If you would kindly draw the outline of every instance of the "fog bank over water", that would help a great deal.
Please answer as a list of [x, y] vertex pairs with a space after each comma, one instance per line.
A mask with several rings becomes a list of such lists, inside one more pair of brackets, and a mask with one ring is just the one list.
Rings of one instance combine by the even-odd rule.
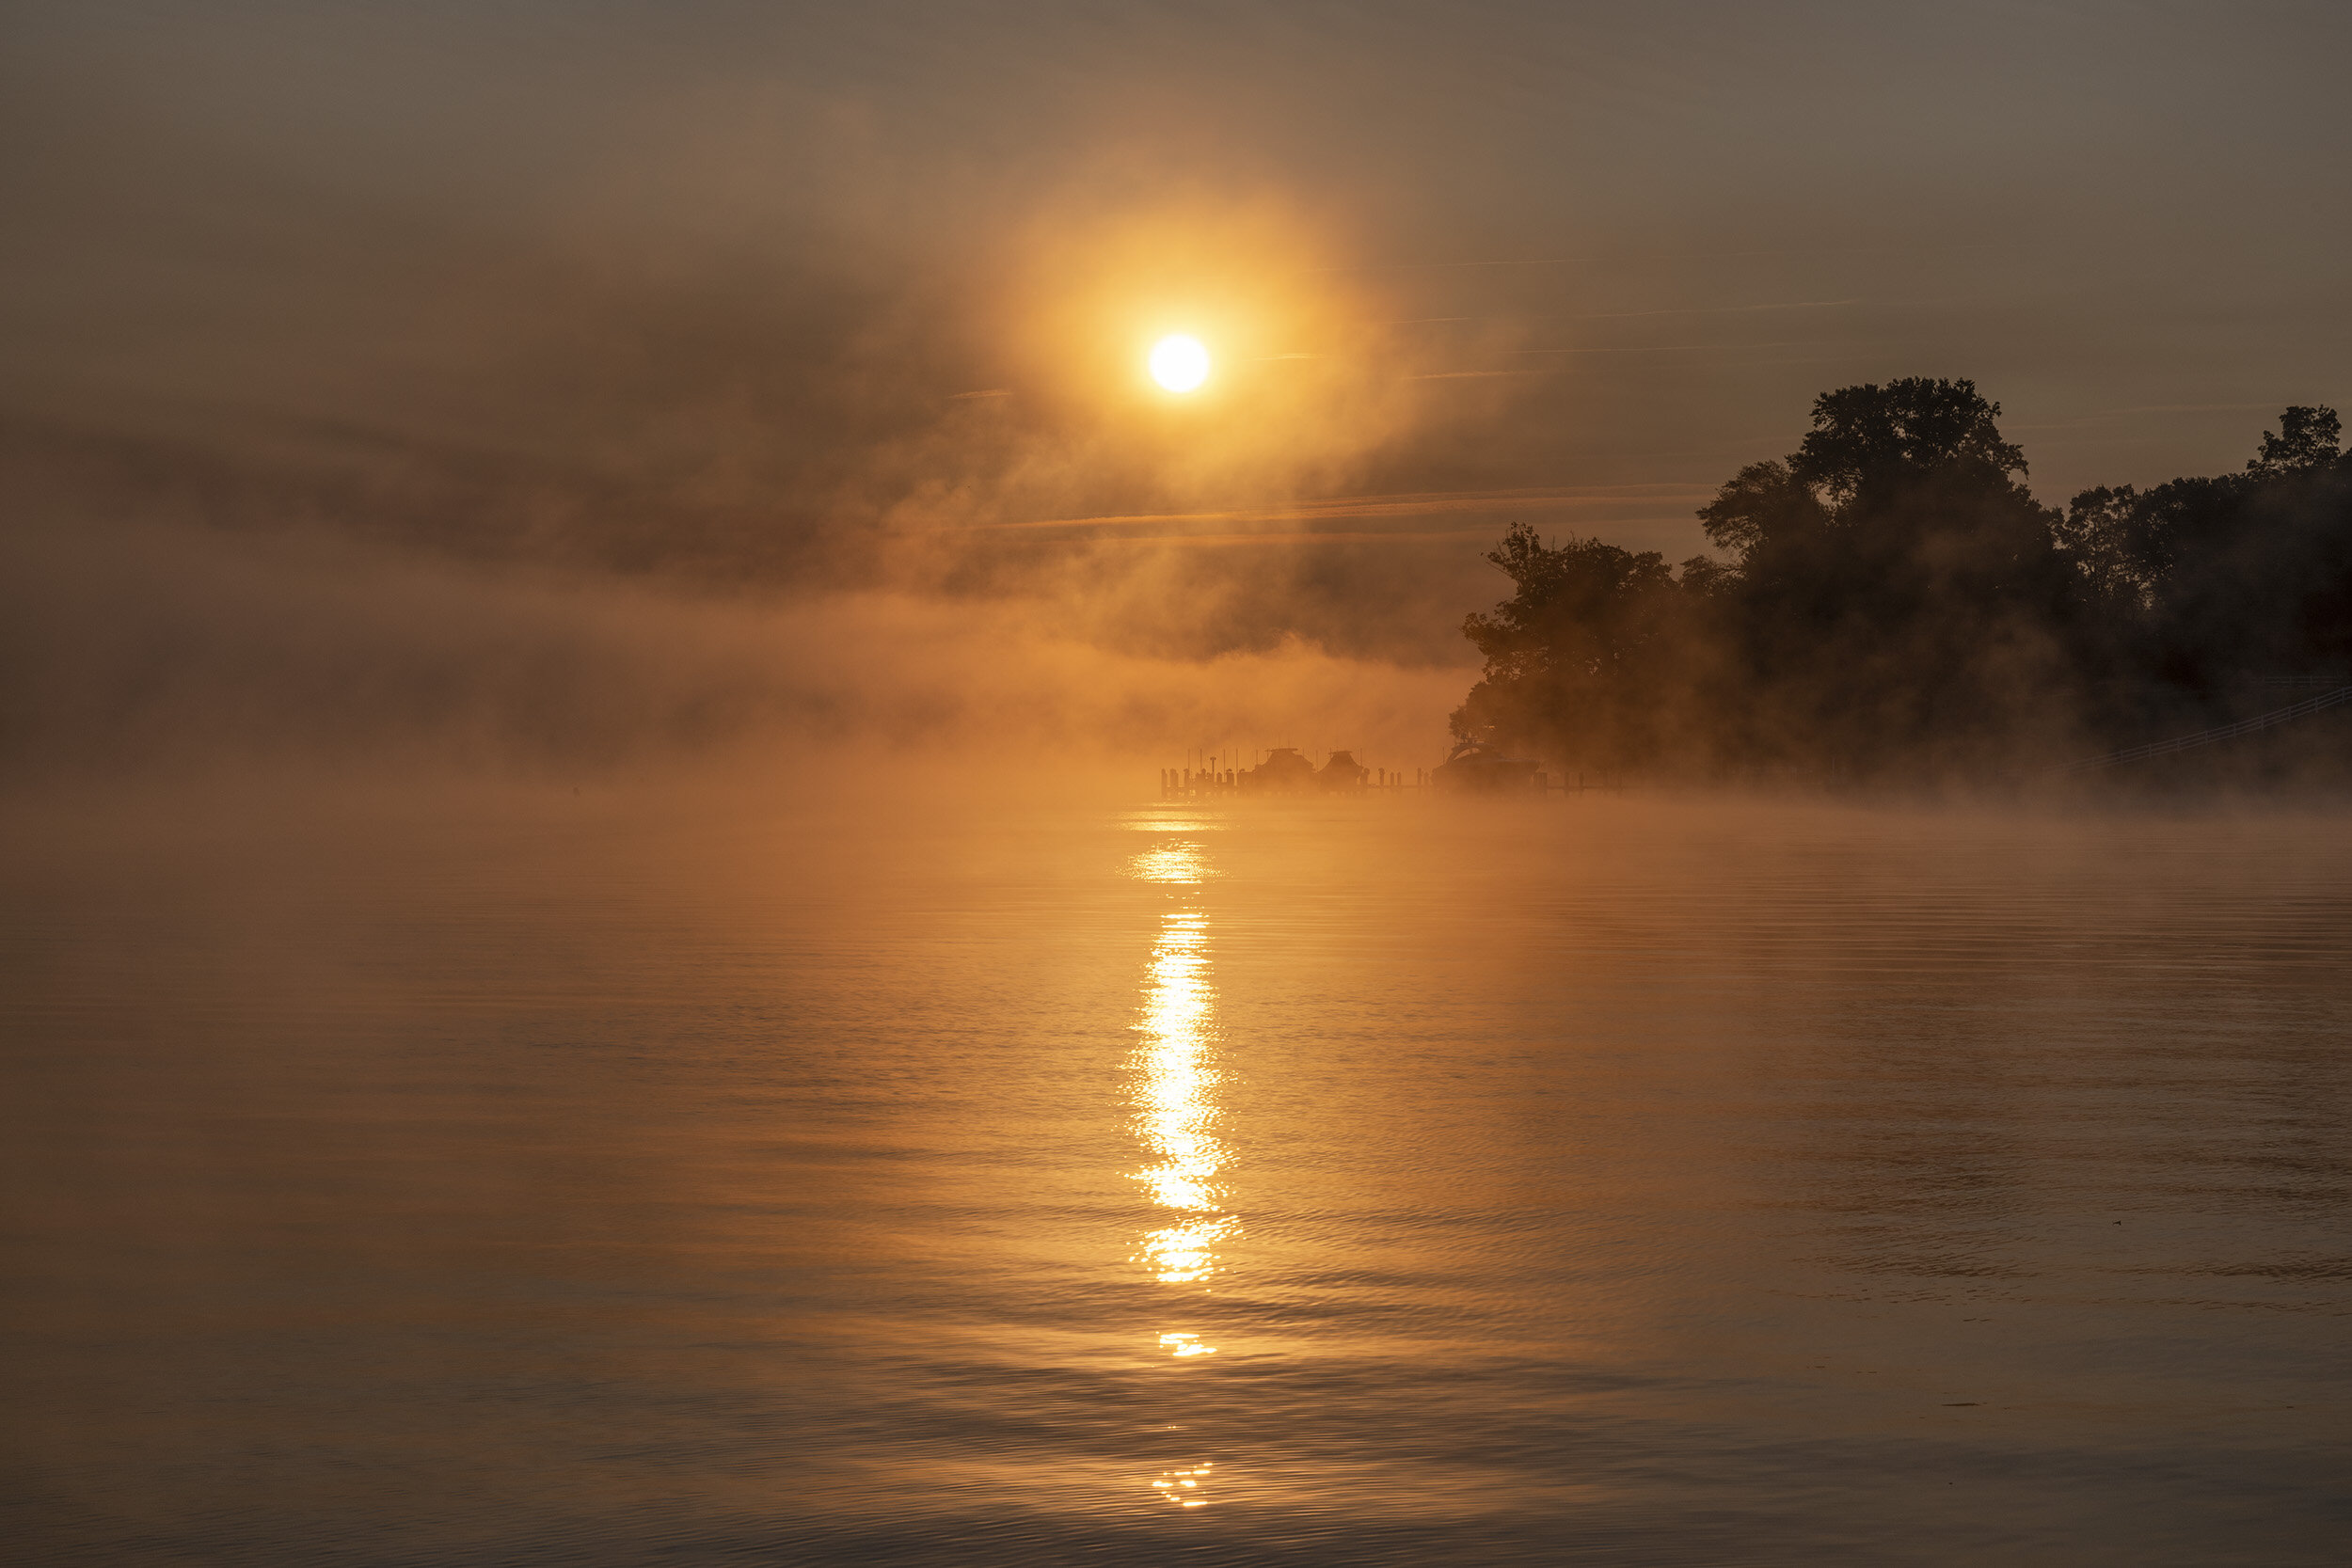
[[1351, 744], [1398, 759], [1430, 751], [1432, 724], [1462, 685], [1458, 670], [1398, 668], [1292, 643], [1200, 659], [1117, 652], [1054, 619], [1064, 605], [1020, 599], [957, 601], [881, 591], [720, 599], [612, 578], [383, 560], [352, 546], [201, 540], [161, 530], [13, 536], [7, 545], [12, 681], [5, 719], [16, 780], [276, 761], [369, 771], [390, 764], [553, 777], [762, 759], [763, 770], [831, 752], [940, 771], [1010, 764], [1086, 772], [1117, 759], [1139, 788], [1144, 759], [1230, 742]]
[[[747, 6], [739, 0], [0, 0], [0, 1538], [26, 1560], [375, 1568], [386, 1562], [1228, 1565], [2342, 1568], [2352, 1297], [2352, 455], [2344, 452], [2352, 7], [2068, 0], [2030, 8], [1100, 0]], [[1477, 795], [1442, 789], [1155, 792], [1153, 769], [1290, 744], [1411, 776], [1459, 737]], [[1213, 366], [1182, 396], [1144, 369], [1179, 334]], [[2308, 701], [2312, 721], [2241, 734], [2244, 718]]]
[[[10, 533], [11, 769], [223, 752], [587, 759], [752, 737], [1168, 749], [1231, 739], [1434, 748], [1472, 660], [1456, 629], [1502, 589], [1479, 555], [1514, 522], [1681, 559], [1705, 547], [1693, 512], [1740, 465], [1782, 451], [1822, 388], [1907, 374], [1971, 374], [2002, 404], [2042, 498], [2234, 465], [2277, 407], [2341, 399], [2343, 212], [2309, 197], [2342, 161], [2345, 127], [2319, 64], [2344, 52], [2336, 12], [2287, 6], [2250, 28], [2189, 9], [2075, 6], [1966, 23], [1806, 5], [1772, 13], [1368, 8], [1314, 19], [1145, 4], [760, 13], [727, 5], [454, 8], [120, 3], [13, 10], [3, 74], [0, 472]], [[1209, 390], [1179, 406], [1140, 382], [1141, 350], [1164, 330], [1199, 332], [1218, 356]]]

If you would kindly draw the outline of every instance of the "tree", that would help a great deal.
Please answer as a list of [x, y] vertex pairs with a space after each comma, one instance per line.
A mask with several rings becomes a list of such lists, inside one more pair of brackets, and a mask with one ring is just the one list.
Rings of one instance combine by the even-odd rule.
[[2021, 447], [2002, 441], [1995, 422], [2001, 407], [1980, 397], [1972, 381], [1908, 378], [1886, 384], [1851, 387], [1822, 394], [1813, 407], [1813, 427], [1787, 466], [1794, 479], [1824, 495], [1834, 509], [1844, 512], [1878, 491], [1905, 488], [1926, 474], [1960, 477], [2002, 487], [2027, 470]]
[[1815, 400], [1811, 430], [1788, 457], [1742, 466], [1697, 515], [1723, 561], [1696, 557], [1673, 573], [1662, 559], [1581, 539], [1548, 547], [1532, 530], [1515, 527], [1489, 559], [1514, 580], [1515, 597], [1463, 626], [1486, 660], [1484, 674], [1454, 717], [1454, 731], [1581, 766], [1776, 762], [1844, 776], [1980, 772], [2196, 725], [2195, 714], [2243, 713], [2275, 673], [2352, 680], [2352, 467], [2332, 408], [2289, 406], [2242, 472], [2082, 491], [2062, 515], [2034, 499], [2022, 450], [2000, 436], [1998, 408], [1965, 380], [1912, 379], [1836, 389]]
[[2115, 614], [2142, 610], [2152, 602], [2158, 573], [2146, 534], [2139, 493], [2131, 485], [2101, 486], [2076, 494], [2055, 531], [2060, 548], [2082, 575], [2089, 593], [2098, 605]]
[[1516, 524], [1487, 559], [1512, 579], [1518, 592], [1490, 613], [1468, 616], [1462, 629], [1486, 658], [1485, 674], [1452, 719], [1455, 735], [1529, 750], [1568, 765], [1617, 768], [1652, 758], [1660, 746], [1661, 705], [1674, 696], [1676, 673], [1687, 661], [1692, 626], [1685, 595], [1659, 552], [1632, 553], [1590, 538], [1547, 547], [1533, 528]]
[[1698, 514], [1711, 541], [1737, 560], [1735, 634], [1756, 694], [1753, 747], [1869, 770], [1915, 752], [1986, 743], [2051, 671], [2050, 630], [2069, 618], [2079, 581], [2056, 546], [2056, 516], [2025, 488], [2026, 458], [1997, 429], [1998, 408], [1965, 380], [1910, 379], [1835, 389], [1816, 399], [1811, 430], [1788, 458], [1743, 467]]
[[2249, 676], [2342, 667], [2352, 649], [2352, 471], [2339, 451], [2341, 420], [2331, 407], [2288, 406], [2240, 473], [2177, 479], [2144, 492], [2126, 486], [2086, 490], [2072, 499], [2061, 536], [2089, 585], [2106, 594], [2118, 641], [2139, 678], [2200, 703], [2221, 701]]
[[1723, 485], [1714, 500], [1697, 512], [1710, 543], [1732, 555], [1741, 568], [1756, 551], [1785, 546], [1798, 539], [1817, 537], [1830, 527], [1833, 516], [1812, 485], [1797, 476], [1786, 461], [1773, 460], [1747, 465]]
[[1825, 392], [1814, 404], [1813, 429], [1788, 459], [1752, 464], [1740, 469], [1698, 514], [1711, 542], [1730, 554], [1760, 599], [1795, 596], [1841, 620], [1883, 621], [1913, 615], [1922, 594], [1976, 600], [2045, 596], [2067, 578], [2055, 553], [2057, 515], [2039, 505], [2023, 483], [2027, 466], [2021, 448], [2001, 439], [1995, 421], [2000, 406], [1980, 397], [1972, 382], [1913, 378]]
[[2257, 455], [2247, 464], [2248, 470], [2265, 478], [2284, 477], [2338, 463], [2342, 426], [2336, 410], [2323, 406], [2291, 405], [2282, 411], [2280, 432], [2265, 434]]

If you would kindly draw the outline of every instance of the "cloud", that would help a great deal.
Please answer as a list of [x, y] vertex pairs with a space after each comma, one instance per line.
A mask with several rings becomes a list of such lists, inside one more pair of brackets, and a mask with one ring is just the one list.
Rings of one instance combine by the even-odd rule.
[[541, 773], [664, 764], [810, 746], [985, 756], [1043, 749], [1091, 764], [1166, 755], [1192, 744], [1320, 738], [1403, 760], [1428, 750], [1462, 679], [1458, 671], [1337, 655], [1294, 639], [1209, 657], [1106, 648], [1080, 611], [1103, 608], [1103, 583], [1085, 582], [1088, 604], [1039, 596], [956, 600], [887, 590], [727, 598], [603, 576], [422, 560], [319, 538], [219, 538], [172, 527], [20, 529], [3, 542], [9, 684], [0, 723], [12, 779], [201, 767], [256, 760], [362, 768], [407, 765]]

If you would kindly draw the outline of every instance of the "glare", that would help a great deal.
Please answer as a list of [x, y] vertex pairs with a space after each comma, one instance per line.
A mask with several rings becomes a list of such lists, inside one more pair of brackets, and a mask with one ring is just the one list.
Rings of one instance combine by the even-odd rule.
[[1214, 1466], [1213, 1463], [1204, 1463], [1198, 1465], [1165, 1471], [1152, 1484], [1172, 1505], [1189, 1508], [1206, 1506], [1208, 1498], [1184, 1496], [1184, 1491], [1199, 1489], [1201, 1481], [1209, 1478]]
[[1210, 369], [1210, 357], [1207, 350], [1197, 339], [1184, 335], [1174, 335], [1161, 340], [1152, 351], [1149, 362], [1152, 376], [1161, 387], [1172, 392], [1184, 393], [1198, 388], [1206, 379]]
[[[1237, 1228], [1237, 1218], [1224, 1211], [1217, 1176], [1230, 1152], [1211, 1130], [1218, 1115], [1214, 1094], [1220, 1076], [1212, 1067], [1214, 990], [1207, 976], [1207, 920], [1198, 909], [1169, 911], [1153, 952], [1137, 1030], [1142, 1041], [1132, 1061], [1136, 1072], [1132, 1100], [1139, 1133], [1157, 1163], [1133, 1174], [1174, 1222], [1144, 1235], [1141, 1253], [1161, 1283], [1200, 1283], [1216, 1273], [1217, 1245]], [[1148, 880], [1199, 881], [1195, 846], [1177, 845], [1163, 852], [1185, 857], [1173, 866], [1155, 865], [1153, 856], [1138, 857], [1133, 873]]]
[[1132, 857], [1129, 863], [1130, 874], [1141, 880], [1197, 886], [1203, 879], [1202, 858], [1199, 845], [1178, 842]]
[[[1129, 1107], [1149, 1164], [1129, 1175], [1141, 1183], [1160, 1223], [1142, 1232], [1134, 1258], [1161, 1284], [1207, 1291], [1221, 1268], [1219, 1250], [1241, 1229], [1239, 1216], [1228, 1211], [1220, 1174], [1233, 1153], [1217, 1134], [1219, 1072], [1216, 993], [1210, 971], [1210, 918], [1199, 893], [1213, 873], [1200, 841], [1171, 837], [1128, 861], [1128, 873], [1138, 880], [1167, 885], [1171, 895], [1146, 972], [1135, 1030], [1139, 1039], [1129, 1060]], [[1197, 1364], [1219, 1353], [1197, 1332], [1172, 1329], [1159, 1334], [1158, 1348], [1174, 1361]], [[1195, 1489], [1206, 1467], [1170, 1472], [1156, 1483], [1171, 1502], [1185, 1507], [1203, 1506], [1206, 1498], [1178, 1495]]]

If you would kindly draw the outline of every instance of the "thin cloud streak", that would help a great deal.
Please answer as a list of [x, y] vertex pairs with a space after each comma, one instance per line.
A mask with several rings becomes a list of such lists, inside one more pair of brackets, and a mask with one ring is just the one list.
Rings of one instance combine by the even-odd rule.
[[1843, 299], [1785, 302], [1729, 307], [1702, 307], [1630, 311], [1614, 311], [1558, 316], [1547, 319], [1572, 320], [1608, 320], [1724, 314], [1735, 314], [1845, 307], [1867, 303], [1859, 297]]
[[1628, 320], [1644, 318], [1750, 313], [1815, 309], [1827, 309], [1865, 304], [1859, 297], [1831, 300], [1797, 301], [1740, 306], [1698, 307], [1655, 309], [1592, 312], [1506, 312], [1478, 315], [1454, 315], [1405, 318], [1380, 323], [1388, 326], [1469, 323]]
[[[1225, 547], [1248, 546], [1306, 546], [1343, 544], [1396, 546], [1473, 540], [1492, 542], [1497, 532], [1490, 519], [1454, 529], [1399, 531], [1303, 531], [1107, 535], [1093, 543], [1116, 546]], [[1610, 516], [1580, 519], [1576, 527], [1586, 531], [1613, 528], [1649, 530], [1663, 519], [1657, 516]]]
[[1773, 341], [1651, 345], [1622, 347], [1552, 347], [1509, 350], [1512, 355], [1534, 356], [1632, 355], [1637, 354], [1730, 351], [1808, 346], [1817, 340]]
[[[1485, 512], [1533, 510], [1597, 505], [1622, 506], [1629, 501], [1650, 499], [1666, 506], [1702, 500], [1713, 493], [1710, 488], [1659, 482], [1640, 484], [1568, 489], [1490, 490], [1356, 499], [1270, 509], [1122, 515], [991, 522], [943, 528], [942, 532], [974, 532], [1106, 527], [1143, 527], [1192, 523], [1216, 524], [1300, 522], [1390, 516], [1402, 517], [1436, 515], [1473, 509]], [[1622, 493], [1630, 490], [1657, 490], [1657, 496], [1632, 496]]]

